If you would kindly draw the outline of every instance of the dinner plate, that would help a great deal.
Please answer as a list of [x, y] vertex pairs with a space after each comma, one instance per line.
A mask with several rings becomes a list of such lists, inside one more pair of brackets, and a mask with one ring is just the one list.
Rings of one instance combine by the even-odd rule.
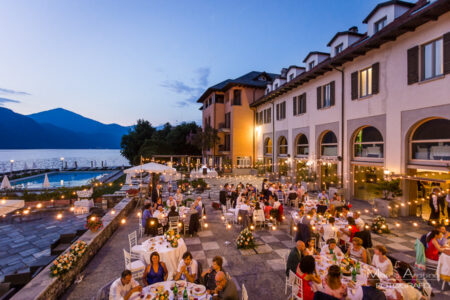
[[191, 292], [192, 294], [196, 296], [200, 296], [204, 294], [205, 294], [206, 290], [206, 287], [201, 285], [196, 285], [192, 287]]
[[176, 281], [177, 286], [183, 288], [186, 286], [186, 281], [182, 280], [177, 280], [179, 281]]

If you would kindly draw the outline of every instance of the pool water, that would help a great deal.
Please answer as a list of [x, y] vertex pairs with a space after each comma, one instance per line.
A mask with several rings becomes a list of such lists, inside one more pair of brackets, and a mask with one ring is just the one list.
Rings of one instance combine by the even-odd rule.
[[[87, 171], [83, 172], [77, 171], [72, 172], [52, 172], [47, 174], [51, 188], [66, 187], [73, 187], [86, 185], [90, 183], [94, 179], [99, 179], [105, 175], [112, 173], [112, 171]], [[20, 179], [11, 183], [11, 185], [18, 187], [33, 188], [42, 188], [45, 176], [45, 173], [40, 175], [34, 176], [28, 178]]]

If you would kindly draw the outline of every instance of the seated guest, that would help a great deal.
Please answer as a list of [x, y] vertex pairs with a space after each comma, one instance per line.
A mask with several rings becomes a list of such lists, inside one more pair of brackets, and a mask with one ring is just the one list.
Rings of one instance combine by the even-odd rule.
[[[437, 239], [438, 244], [442, 247], [444, 247], [446, 246], [448, 241], [448, 237], [450, 236], [450, 232], [447, 232], [446, 229], [445, 225], [439, 225], [435, 227], [435, 229], [443, 234], [442, 238], [441, 239]], [[427, 238], [431, 233], [430, 231], [427, 235]]]
[[[321, 284], [321, 279], [317, 274], [315, 268], [315, 260], [313, 256], [308, 255], [302, 258], [299, 269], [297, 271], [296, 275], [302, 279], [302, 282], [303, 300], [313, 300], [314, 294], [312, 287], [312, 283]], [[299, 291], [299, 297], [301, 297], [301, 291]]]
[[313, 219], [314, 214], [313, 210], [311, 210], [302, 218], [301, 223], [307, 225], [307, 226], [311, 226], [311, 222]]
[[264, 210], [265, 218], [268, 219], [270, 218], [270, 211], [272, 210], [272, 206], [269, 205], [269, 202], [266, 201], [264, 205], [265, 205]]
[[425, 252], [425, 254], [426, 258], [431, 260], [438, 261], [439, 259], [439, 254], [445, 250], [439, 245], [438, 240], [443, 238], [443, 236], [442, 232], [435, 230], [433, 230], [429, 236], [427, 238], [427, 248]]
[[328, 269], [328, 273], [326, 277], [322, 280], [322, 284], [323, 288], [321, 291], [326, 294], [339, 299], [345, 299], [347, 294], [347, 286], [341, 282], [341, 274], [340, 267], [336, 265], [331, 265]]
[[380, 280], [376, 274], [369, 274], [367, 280], [367, 285], [359, 286], [358, 287], [354, 296], [352, 299], [367, 299], [386, 300], [386, 296], [382, 291], [378, 289], [378, 285], [380, 284]]
[[192, 258], [192, 254], [188, 251], [183, 254], [182, 259], [179, 264], [178, 266], [176, 276], [175, 274], [174, 280], [186, 280], [192, 283], [196, 280], [197, 275], [198, 271], [198, 265], [197, 261]]
[[349, 247], [346, 254], [350, 256], [352, 258], [363, 262], [367, 264], [367, 254], [366, 250], [362, 246], [362, 240], [359, 238], [355, 237]]
[[316, 239], [312, 238], [308, 240], [308, 244], [304, 252], [306, 256], [307, 255], [317, 255], [318, 253], [315, 246], [315, 240]]
[[253, 213], [253, 222], [255, 223], [257, 221], [264, 222], [265, 220], [265, 216], [264, 211], [261, 207], [259, 202], [257, 202], [255, 206], [255, 209]]
[[336, 240], [338, 240], [340, 236], [340, 233], [338, 229], [335, 225], [335, 221], [334, 217], [330, 217], [328, 220], [328, 224], [325, 224], [321, 227], [320, 232], [321, 236], [322, 234], [322, 239], [325, 241], [327, 241], [332, 238]]
[[336, 243], [337, 243], [335, 239], [332, 238], [326, 241], [327, 245], [323, 246], [321, 250], [321, 255], [331, 254], [331, 255], [335, 254], [337, 256], [343, 256], [343, 254], [341, 250], [337, 245]]
[[388, 257], [386, 256], [387, 252], [387, 250], [385, 246], [381, 245], [377, 245], [374, 249], [374, 255], [372, 261], [372, 265], [378, 268], [379, 269], [385, 274], [390, 277], [393, 276], [393, 267], [392, 263]]
[[178, 217], [179, 215], [180, 214], [176, 211], [176, 207], [175, 206], [171, 206], [170, 209], [169, 214], [168, 212], [168, 217]]
[[298, 214], [300, 218], [304, 218], [303, 217], [305, 213], [305, 209], [303, 203], [300, 203], [299, 205]]
[[212, 261], [212, 266], [208, 269], [204, 271], [201, 275], [202, 278], [205, 286], [206, 286], [207, 291], [209, 294], [213, 294], [216, 287], [215, 276], [216, 276], [218, 272], [223, 271], [222, 267], [223, 263], [223, 259], [219, 256], [215, 256]]
[[291, 271], [294, 273], [296, 273], [297, 268], [301, 260], [304, 256], [305, 245], [304, 242], [300, 240], [296, 242], [296, 247], [292, 248], [290, 252], [287, 260], [286, 271], [286, 276], [289, 276], [289, 271]]
[[173, 207], [171, 206], [177, 207], [177, 203], [172, 196], [169, 196], [169, 198], [166, 202], [166, 205], [169, 207]]
[[343, 205], [345, 206], [342, 206], [342, 209], [339, 215], [340, 218], [344, 220], [348, 219], [347, 218], [352, 216], [352, 215], [349, 211], [349, 207], [347, 205]]
[[161, 206], [159, 206], [158, 209], [155, 210], [153, 214], [153, 218], [156, 218], [161, 219], [163, 216], [164, 210], [163, 212], [163, 207]]
[[177, 191], [175, 195], [175, 199], [177, 203], [178, 207], [179, 206], [182, 204], [183, 198], [183, 194], [181, 193], [181, 189], [177, 189]]
[[355, 221], [355, 223], [356, 225], [359, 230], [359, 231], [363, 231], [364, 229], [365, 223], [360, 217], [360, 213], [356, 211], [353, 214], [353, 218]]
[[232, 280], [228, 278], [227, 277], [223, 271], [219, 271], [216, 275], [215, 277], [216, 285], [215, 294], [213, 298], [215, 300], [219, 299], [220, 300], [239, 300], [239, 298], [236, 286]]
[[331, 217], [335, 217], [337, 212], [334, 204], [330, 204], [328, 207], [327, 211], [325, 212], [328, 213]]
[[110, 288], [109, 297], [110, 300], [128, 300], [133, 293], [142, 291], [142, 288], [137, 281], [132, 278], [132, 273], [128, 270], [124, 270], [121, 275], [121, 277], [115, 280], [112, 284]]
[[303, 195], [302, 199], [304, 203], [305, 202], [309, 201], [309, 193], [306, 191]]
[[152, 252], [150, 258], [150, 264], [146, 266], [143, 277], [143, 283], [147, 285], [151, 285], [158, 282], [162, 282], [167, 280], [168, 274], [167, 268], [164, 262], [161, 262], [160, 259], [158, 252]]
[[158, 198], [157, 202], [154, 204], [154, 210], [158, 210], [160, 207], [163, 208], [162, 199], [163, 198]]
[[148, 219], [152, 217], [151, 206], [151, 204], [145, 204], [144, 206], [144, 210], [142, 216], [142, 226], [145, 228], [147, 220]]
[[202, 216], [202, 208], [199, 201], [197, 200], [199, 199], [195, 200], [191, 207], [191, 209], [196, 211], [198, 213], [198, 217], [201, 218]]
[[325, 190], [323, 190], [319, 193], [318, 198], [319, 200], [323, 200], [327, 202], [325, 203], [328, 203], [329, 197]]
[[342, 232], [347, 235], [348, 238], [351, 243], [353, 239], [356, 232], [359, 232], [359, 230], [356, 225], [355, 222], [355, 220], [351, 217], [347, 217], [348, 225], [349, 225], [347, 229], [341, 229]]
[[277, 199], [276, 199], [273, 205], [273, 209], [278, 209], [281, 205], [280, 201]]

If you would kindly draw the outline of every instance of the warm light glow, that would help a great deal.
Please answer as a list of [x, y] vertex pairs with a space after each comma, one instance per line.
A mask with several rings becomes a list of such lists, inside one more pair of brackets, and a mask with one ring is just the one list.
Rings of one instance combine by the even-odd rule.
[[1, 202], [1, 204], [6, 204], [6, 200], [4, 199], [2, 199]]
[[56, 218], [60, 220], [60, 218], [61, 220], [63, 216], [62, 213], [58, 213], [56, 217]]
[[125, 224], [126, 223], [126, 219], [124, 218], [121, 219], [121, 224]]
[[231, 224], [227, 224], [227, 229], [231, 229]]
[[254, 230], [254, 225], [250, 225], [250, 230]]
[[204, 226], [206, 228], [208, 228], [208, 223], [205, 223]]
[[293, 229], [295, 231], [297, 231], [297, 226], [294, 226]]
[[110, 213], [112, 214], [110, 215], [114, 215], [116, 212], [113, 208]]
[[413, 226], [417, 227], [419, 225], [415, 222], [414, 221]]
[[27, 209], [23, 211], [23, 214], [26, 215], [30, 213], [30, 211], [31, 210]]
[[180, 227], [182, 227], [182, 223], [178, 223], [178, 227], [182, 228]]
[[390, 171], [386, 169], [385, 171], [384, 169], [384, 174], [387, 175], [391, 174], [390, 173]]
[[39, 203], [35, 206], [38, 208], [42, 208], [42, 204], [40, 203]]
[[155, 224], [153, 220], [149, 223], [152, 225], [154, 225]]
[[72, 207], [74, 206], [70, 207], [70, 211], [74, 212], [72, 211], [74, 211], [74, 207]]
[[138, 212], [137, 215], [139, 217], [141, 217], [142, 213], [141, 215], [141, 212]]
[[396, 223], [396, 225], [395, 223], [396, 227], [400, 227], [400, 223]]
[[274, 230], [276, 230], [276, 226], [272, 226], [272, 230], [276, 231]]

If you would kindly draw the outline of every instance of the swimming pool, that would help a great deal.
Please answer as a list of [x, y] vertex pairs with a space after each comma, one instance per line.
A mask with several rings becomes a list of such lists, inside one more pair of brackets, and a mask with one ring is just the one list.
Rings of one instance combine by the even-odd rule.
[[[113, 171], [82, 171], [84, 172], [77, 171], [69, 172], [52, 172], [47, 174], [51, 188], [66, 187], [72, 187], [86, 185], [93, 179], [99, 179], [105, 175], [111, 174]], [[12, 186], [27, 188], [42, 188], [45, 176], [45, 174], [42, 174], [10, 182]]]

